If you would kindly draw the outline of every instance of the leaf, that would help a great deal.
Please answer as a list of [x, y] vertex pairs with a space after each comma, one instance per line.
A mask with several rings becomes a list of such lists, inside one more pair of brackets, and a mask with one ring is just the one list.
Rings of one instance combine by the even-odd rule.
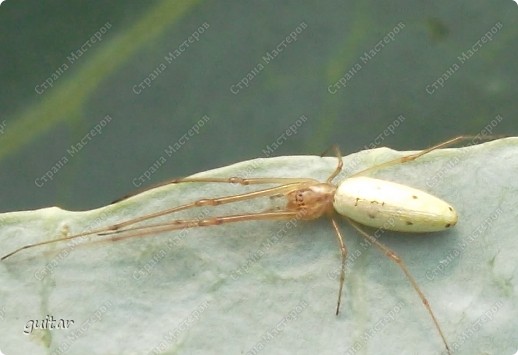
[[[334, 316], [338, 289], [339, 249], [329, 221], [323, 220], [304, 222], [260, 221], [186, 230], [116, 242], [83, 240], [81, 245], [68, 246], [67, 242], [50, 244], [20, 252], [0, 264], [1, 330], [0, 348], [5, 354], [178, 353], [236, 353], [359, 354], [437, 354], [445, 351], [438, 333], [417, 295], [398, 267], [370, 246], [344, 221], [341, 226], [349, 252], [341, 315]], [[435, 151], [413, 162], [384, 169], [373, 175], [425, 190], [450, 202], [459, 212], [459, 224], [449, 231], [424, 235], [380, 232], [381, 240], [401, 256], [425, 293], [454, 352], [462, 354], [513, 354], [517, 348], [515, 333], [518, 328], [517, 266], [518, 138], [509, 138], [464, 148]], [[240, 193], [258, 188], [233, 184], [203, 184], [185, 183], [156, 188], [115, 204], [86, 212], [68, 212], [55, 207], [0, 215], [0, 246], [3, 255], [25, 244], [56, 238], [67, 229], [70, 235], [202, 198]], [[248, 161], [203, 173], [198, 176], [310, 177], [325, 180], [336, 166], [336, 157], [290, 156]], [[187, 211], [174, 218], [190, 218], [265, 210], [273, 201], [267, 198], [228, 205]], [[352, 172], [406, 154], [382, 148], [344, 156], [345, 172], [335, 182]], [[56, 320], [74, 320], [69, 329], [35, 329], [28, 335], [23, 332], [30, 320], [44, 320], [48, 314]]]

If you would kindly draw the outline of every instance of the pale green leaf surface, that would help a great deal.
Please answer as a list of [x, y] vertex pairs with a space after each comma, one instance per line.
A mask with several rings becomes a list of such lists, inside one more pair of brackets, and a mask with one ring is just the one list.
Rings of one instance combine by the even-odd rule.
[[[61, 243], [23, 251], [0, 264], [0, 349], [6, 354], [137, 354], [152, 353], [289, 354], [438, 354], [444, 352], [444, 347], [425, 309], [397, 266], [373, 248], [365, 247], [360, 236], [343, 221], [342, 226], [350, 256], [341, 315], [334, 316], [338, 286], [336, 274], [340, 264], [337, 242], [329, 222], [324, 219], [314, 222], [299, 222], [294, 226], [282, 221], [245, 222], [113, 242], [94, 243], [66, 249]], [[459, 354], [514, 354], [517, 348], [518, 310], [517, 262], [518, 248], [518, 138], [509, 138], [475, 146], [434, 152], [415, 162], [396, 166], [377, 172], [375, 176], [423, 189], [448, 201], [457, 209], [460, 217], [458, 225], [449, 231], [422, 235], [385, 232], [380, 238], [404, 259], [431, 303], [450, 345]], [[201, 198], [239, 193], [256, 188], [227, 184], [186, 184], [158, 188], [106, 207], [84, 212], [68, 212], [55, 207], [34, 211], [6, 213], [0, 216], [0, 249], [4, 255], [22, 245], [58, 237], [66, 225], [73, 234]], [[336, 166], [336, 159], [311, 156], [291, 156], [248, 161], [200, 174], [209, 176], [238, 176], [311, 177], [324, 180]], [[384, 148], [344, 156], [346, 174], [403, 154]], [[46, 315], [75, 321], [69, 330], [37, 330], [27, 335], [22, 332], [28, 320], [43, 319]], [[266, 209], [272, 200], [264, 199], [202, 210], [219, 215]], [[199, 217], [201, 212], [192, 210], [176, 218]]]

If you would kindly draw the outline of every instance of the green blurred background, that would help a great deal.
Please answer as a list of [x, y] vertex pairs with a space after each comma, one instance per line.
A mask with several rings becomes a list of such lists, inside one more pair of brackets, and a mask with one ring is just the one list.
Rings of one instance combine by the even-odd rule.
[[[302, 116], [306, 118], [295, 134], [285, 138], [272, 155], [318, 154], [336, 142], [346, 155], [372, 144], [400, 149], [419, 149], [456, 135], [478, 133], [500, 114], [501, 119], [493, 133], [518, 135], [517, 95], [518, 7], [512, 0], [484, 1], [385, 2], [363, 1], [205, 1], [87, 2], [7, 0], [0, 7], [0, 73], [2, 92], [0, 99], [0, 211], [35, 209], [55, 205], [76, 211], [98, 207], [136, 189], [135, 181], [159, 160], [159, 166], [148, 179], [138, 180], [143, 186], [248, 159], [265, 156], [263, 151]], [[81, 141], [108, 114], [112, 120], [72, 157], [66, 150]], [[361, 59], [391, 32], [395, 35], [368, 61]], [[205, 114], [210, 118], [187, 140], [181, 139]], [[42, 184], [40, 179], [64, 157], [68, 161], [57, 168], [52, 179]], [[235, 85], [261, 65], [247, 86], [237, 91]], [[354, 72], [338, 90], [328, 88], [350, 71]], [[158, 74], [149, 87], [139, 88], [139, 84], [158, 70]], [[474, 46], [479, 49], [464, 62], [457, 58]], [[182, 141], [181, 147], [169, 157], [163, 149]], [[282, 50], [267, 64], [263, 58], [279, 46]], [[443, 87], [430, 86], [450, 69]], [[52, 87], [42, 88], [42, 84], [58, 70]], [[164, 56], [176, 50], [184, 51], [169, 63]], [[403, 115], [404, 119], [392, 133], [385, 130]], [[493, 29], [492, 40], [477, 46], [482, 37]], [[294, 42], [281, 44], [294, 31], [298, 34]], [[67, 59], [81, 48], [86, 49], [75, 61]], [[97, 33], [102, 34], [101, 41], [90, 40]]]

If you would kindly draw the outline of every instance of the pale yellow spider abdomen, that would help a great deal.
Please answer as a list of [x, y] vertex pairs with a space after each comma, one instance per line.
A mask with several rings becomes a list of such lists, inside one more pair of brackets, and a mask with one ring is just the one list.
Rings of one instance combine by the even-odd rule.
[[339, 184], [334, 197], [333, 206], [338, 213], [364, 225], [376, 228], [381, 228], [389, 230], [407, 232], [430, 232], [443, 230], [455, 225], [458, 218], [457, 213], [451, 205], [444, 201], [423, 191], [393, 182], [367, 177], [355, 177], [346, 179]]

